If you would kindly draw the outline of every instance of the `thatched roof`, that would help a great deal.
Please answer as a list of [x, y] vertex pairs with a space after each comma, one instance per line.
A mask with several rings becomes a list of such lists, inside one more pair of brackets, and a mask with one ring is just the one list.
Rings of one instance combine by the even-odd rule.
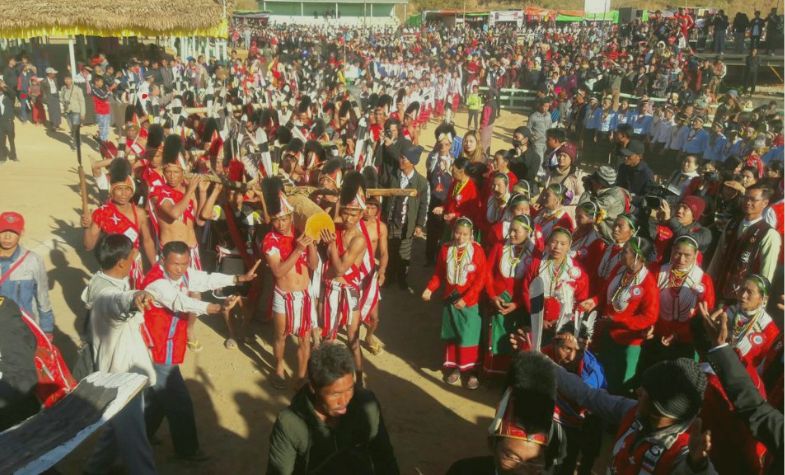
[[[0, 0], [0, 38], [27, 38], [41, 36], [66, 36], [83, 34], [101, 36], [226, 36], [227, 29], [224, 19], [224, 8], [221, 0]], [[226, 16], [230, 16], [235, 0], [226, 0]]]

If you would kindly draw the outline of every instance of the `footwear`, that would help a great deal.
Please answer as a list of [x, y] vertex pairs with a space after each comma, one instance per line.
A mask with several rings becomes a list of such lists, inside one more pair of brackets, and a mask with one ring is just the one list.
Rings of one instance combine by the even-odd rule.
[[229, 350], [233, 350], [238, 348], [238, 344], [235, 340], [231, 338], [227, 338], [224, 342], [224, 347]]
[[278, 390], [282, 390], [286, 389], [286, 381], [285, 376], [281, 376], [277, 374], [273, 374], [271, 378], [271, 383], [274, 388]]
[[466, 388], [470, 390], [475, 390], [479, 388], [479, 381], [476, 375], [472, 374], [466, 379], [465, 386]]
[[365, 345], [370, 353], [375, 356], [379, 354], [383, 351], [383, 347], [381, 343], [373, 336], [370, 341], [365, 341]]
[[185, 455], [179, 454], [176, 455], [177, 459], [187, 462], [195, 462], [197, 463], [206, 461], [210, 459], [210, 457], [200, 449], [194, 453], [189, 455]]
[[17, 156], [11, 156], [10, 159], [12, 161], [18, 162], [19, 160]]
[[189, 339], [187, 343], [188, 348], [192, 351], [197, 352], [198, 352], [202, 351], [203, 347], [201, 343], [200, 343], [198, 339]]
[[455, 385], [459, 383], [460, 379], [460, 372], [457, 368], [455, 369], [454, 369], [449, 373], [445, 375], [445, 382], [451, 385]]

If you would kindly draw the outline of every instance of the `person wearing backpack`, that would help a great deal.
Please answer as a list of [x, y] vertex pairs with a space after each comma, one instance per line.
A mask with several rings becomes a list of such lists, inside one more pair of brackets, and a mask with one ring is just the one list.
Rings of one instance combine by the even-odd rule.
[[39, 325], [51, 342], [53, 338], [54, 326], [54, 318], [49, 297], [49, 288], [47, 274], [43, 260], [39, 255], [21, 246], [19, 242], [24, 230], [24, 217], [18, 213], [10, 211], [0, 213], [0, 295], [13, 300], [18, 304], [20, 308], [33, 317], [35, 323]]
[[[90, 313], [87, 322], [89, 342], [94, 370], [110, 373], [138, 373], [148, 377], [148, 387], [156, 383], [156, 375], [150, 353], [144, 340], [144, 321], [142, 310], [152, 305], [152, 296], [146, 292], [131, 290], [129, 279], [138, 251], [127, 236], [120, 234], [108, 234], [101, 239], [94, 250], [101, 269], [93, 276], [82, 294], [82, 299]], [[141, 391], [119, 413], [109, 420], [108, 425], [96, 444], [93, 454], [86, 464], [84, 474], [104, 474], [119, 454], [124, 462], [127, 472], [133, 474], [155, 474], [156, 470], [151, 447], [147, 437], [143, 407], [143, 397]]]

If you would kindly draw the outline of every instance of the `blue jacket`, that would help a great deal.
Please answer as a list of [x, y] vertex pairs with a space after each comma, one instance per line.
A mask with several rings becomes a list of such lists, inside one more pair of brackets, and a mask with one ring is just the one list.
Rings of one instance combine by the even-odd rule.
[[[48, 292], [49, 288], [47, 275], [42, 258], [37, 254], [30, 252], [24, 260], [0, 286], [0, 295], [12, 300], [25, 311], [34, 318], [45, 333], [52, 333], [54, 329], [54, 318]], [[0, 257], [0, 276], [5, 275], [13, 265], [27, 250], [18, 245], [16, 251], [8, 258]]]

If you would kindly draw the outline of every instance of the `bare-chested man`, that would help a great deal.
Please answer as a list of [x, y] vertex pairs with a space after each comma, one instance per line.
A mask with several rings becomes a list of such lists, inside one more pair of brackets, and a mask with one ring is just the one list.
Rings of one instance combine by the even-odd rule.
[[358, 375], [358, 381], [362, 381], [362, 358], [359, 340], [360, 315], [358, 306], [362, 276], [361, 267], [366, 254], [373, 255], [369, 236], [361, 217], [365, 208], [362, 176], [357, 172], [350, 172], [345, 177], [339, 200], [340, 209], [335, 238], [327, 244], [328, 264], [324, 276], [324, 286], [322, 297], [322, 336], [332, 341], [343, 327], [347, 327], [348, 344], [353, 354]]
[[186, 182], [184, 176], [185, 172], [184, 165], [179, 155], [172, 156], [164, 155], [163, 160], [163, 174], [165, 183], [152, 190], [149, 197], [158, 220], [159, 230], [159, 244], [161, 248], [167, 243], [173, 241], [185, 242], [191, 250], [191, 267], [198, 270], [202, 269], [199, 257], [195, 228], [195, 224], [203, 224], [198, 212], [199, 208], [196, 196], [200, 181], [197, 177]]
[[[109, 166], [109, 201], [94, 211], [91, 216], [82, 217], [82, 225], [85, 229], [83, 239], [83, 243], [86, 250], [91, 251], [96, 245], [102, 234], [122, 234], [129, 238], [136, 249], [141, 248], [150, 266], [154, 265], [157, 261], [157, 254], [147, 213], [132, 201], [135, 191], [135, 183], [132, 176], [132, 168], [130, 162], [123, 158], [115, 158]], [[130, 276], [131, 285], [137, 289], [144, 274], [142, 264], [141, 253], [137, 253]]]
[[315, 301], [309, 293], [310, 279], [310, 271], [316, 268], [318, 261], [315, 247], [312, 239], [304, 235], [296, 238], [292, 220], [293, 209], [282, 193], [283, 184], [279, 178], [266, 179], [265, 188], [265, 199], [268, 213], [271, 219], [272, 230], [265, 235], [262, 246], [262, 250], [275, 280], [275, 287], [273, 292], [272, 309], [275, 338], [273, 345], [273, 352], [277, 363], [273, 377], [273, 386], [280, 390], [285, 388], [284, 352], [287, 335], [298, 337], [298, 350], [297, 385], [305, 380], [308, 360], [310, 353], [312, 332], [319, 329]]
[[363, 222], [366, 228], [371, 244], [372, 252], [365, 255], [363, 262], [363, 275], [359, 308], [361, 320], [367, 327], [365, 346], [374, 356], [382, 352], [382, 344], [373, 336], [379, 324], [380, 285], [383, 285], [388, 261], [387, 238], [387, 227], [379, 217], [379, 202], [377, 197], [370, 197], [366, 203], [366, 208], [363, 214]]

